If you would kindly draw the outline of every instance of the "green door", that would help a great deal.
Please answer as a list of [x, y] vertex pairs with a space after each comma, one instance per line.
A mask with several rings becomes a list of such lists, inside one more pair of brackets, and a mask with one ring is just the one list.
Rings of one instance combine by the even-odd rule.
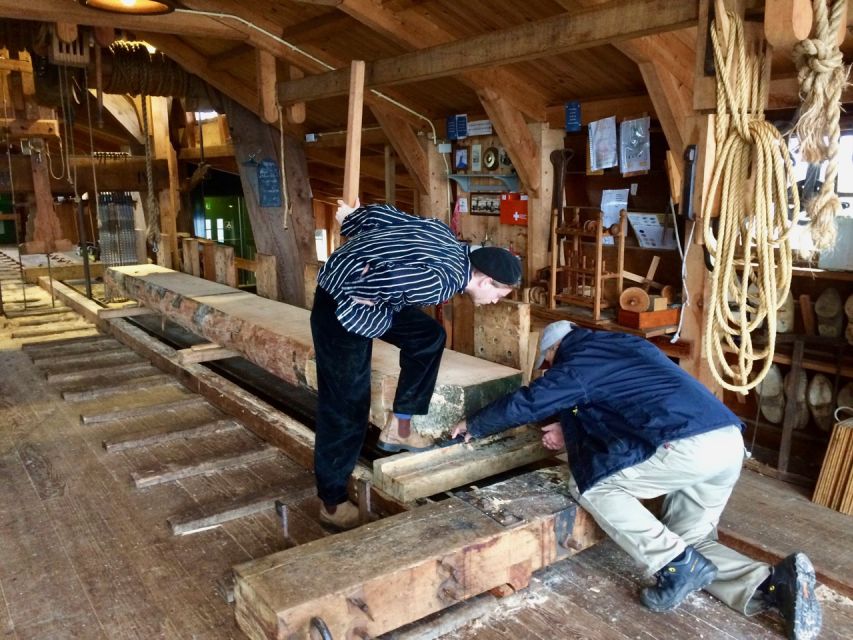
[[[255, 258], [256, 251], [250, 223], [243, 196], [230, 195], [232, 196], [204, 196], [204, 237], [225, 244], [235, 247], [235, 256], [251, 260]], [[241, 285], [254, 284], [254, 274], [241, 270], [238, 272]]]

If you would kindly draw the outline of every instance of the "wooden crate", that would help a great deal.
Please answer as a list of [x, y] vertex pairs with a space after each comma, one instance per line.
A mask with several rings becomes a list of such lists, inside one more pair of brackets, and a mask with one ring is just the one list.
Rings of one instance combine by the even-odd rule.
[[621, 309], [618, 310], [618, 323], [624, 326], [639, 329], [668, 326], [678, 324], [680, 309], [676, 307], [657, 311], [650, 311], [638, 312]]
[[849, 515], [853, 515], [853, 417], [835, 424], [812, 500], [817, 503]]

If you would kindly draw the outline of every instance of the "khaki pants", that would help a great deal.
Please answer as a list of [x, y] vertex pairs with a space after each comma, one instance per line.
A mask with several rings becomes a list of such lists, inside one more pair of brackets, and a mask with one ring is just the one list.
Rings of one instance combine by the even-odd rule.
[[[570, 492], [613, 540], [650, 574], [654, 574], [691, 544], [718, 568], [717, 579], [705, 590], [734, 609], [746, 614], [752, 614], [764, 608], [761, 599], [753, 597], [757, 588], [770, 574], [770, 565], [755, 561], [717, 542], [716, 527], [740, 473], [745, 451], [740, 428], [731, 426], [661, 445], [650, 459], [611, 475], [579, 495], [573, 477], [569, 481]], [[639, 501], [666, 495], [661, 518], [657, 519]]]

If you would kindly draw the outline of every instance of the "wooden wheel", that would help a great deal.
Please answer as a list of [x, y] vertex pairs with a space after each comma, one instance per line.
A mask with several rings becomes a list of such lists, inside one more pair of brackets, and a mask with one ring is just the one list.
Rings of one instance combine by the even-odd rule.
[[649, 307], [650, 303], [650, 299], [648, 293], [641, 288], [637, 287], [629, 287], [624, 290], [620, 296], [619, 300], [620, 306], [623, 310], [638, 312], [646, 311]]

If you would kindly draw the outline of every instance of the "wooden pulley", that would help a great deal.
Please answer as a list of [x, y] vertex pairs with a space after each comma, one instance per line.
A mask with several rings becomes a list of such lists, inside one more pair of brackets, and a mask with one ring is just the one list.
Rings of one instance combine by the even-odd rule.
[[672, 302], [674, 297], [675, 293], [674, 287], [670, 285], [664, 285], [661, 289], [660, 296], [665, 299], [668, 303]]
[[588, 220], [583, 223], [583, 228], [585, 232], [591, 232], [589, 233], [595, 232], [599, 221], [593, 220]]
[[628, 311], [641, 312], [645, 311], [649, 308], [650, 302], [649, 294], [640, 287], [630, 287], [625, 289], [620, 296], [619, 301], [621, 309]]
[[610, 236], [614, 237], [618, 237], [621, 232], [621, 223], [614, 223], [608, 227], [608, 232]]

